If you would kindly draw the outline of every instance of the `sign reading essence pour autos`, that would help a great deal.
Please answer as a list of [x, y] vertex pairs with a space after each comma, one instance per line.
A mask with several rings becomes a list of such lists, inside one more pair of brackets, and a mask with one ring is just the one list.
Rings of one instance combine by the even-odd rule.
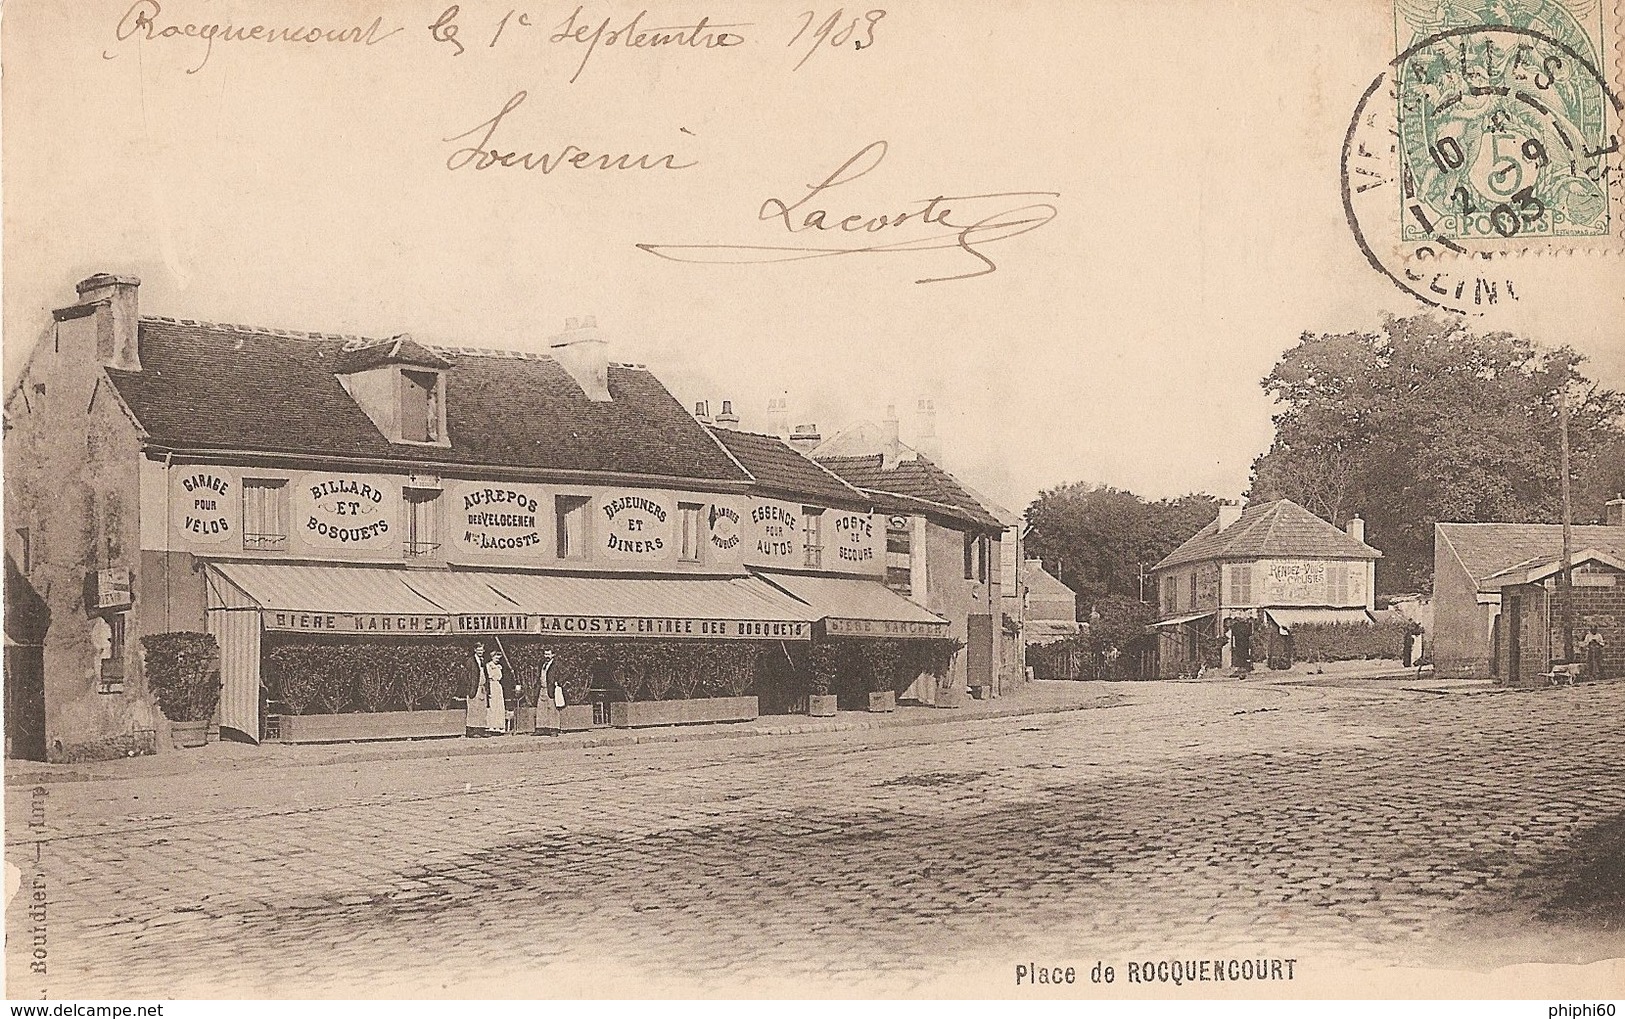
[[352, 475], [327, 475], [307, 474], [302, 479], [297, 492], [298, 503], [297, 530], [306, 544], [327, 548], [349, 548], [380, 549], [393, 546], [396, 536], [391, 530], [397, 499], [395, 491], [376, 479]]

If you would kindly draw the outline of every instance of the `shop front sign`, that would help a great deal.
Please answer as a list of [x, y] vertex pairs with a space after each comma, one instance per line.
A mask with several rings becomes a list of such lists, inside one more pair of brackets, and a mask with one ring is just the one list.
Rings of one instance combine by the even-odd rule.
[[799, 543], [800, 513], [797, 509], [785, 504], [773, 502], [760, 502], [750, 510], [752, 544], [751, 551], [754, 562], [766, 564], [787, 564], [800, 565], [800, 548]]
[[877, 553], [874, 527], [868, 514], [844, 513], [835, 518], [834, 525], [837, 544], [837, 557], [841, 565], [856, 568], [871, 568], [877, 561]]
[[99, 610], [130, 608], [133, 601], [131, 574], [128, 566], [120, 566], [96, 571], [94, 579], [94, 605]]
[[174, 525], [191, 542], [218, 543], [235, 538], [237, 533], [236, 521], [240, 506], [235, 480], [224, 474], [214, 471], [200, 470], [182, 475], [172, 504]]
[[551, 510], [545, 492], [537, 487], [518, 485], [470, 485], [458, 487], [454, 522], [454, 544], [461, 551], [483, 555], [522, 553], [528, 550], [535, 556], [543, 549], [543, 508]]
[[946, 634], [948, 623], [942, 622], [847, 619], [829, 618], [824, 621], [826, 635], [832, 636], [855, 637], [938, 637]]
[[1266, 565], [1264, 575], [1264, 603], [1269, 604], [1318, 604], [1327, 600], [1327, 565], [1323, 562], [1271, 562]]
[[395, 537], [391, 530], [396, 498], [394, 492], [377, 479], [348, 475], [306, 475], [299, 488], [299, 506], [298, 529], [306, 543], [325, 548], [350, 548], [379, 549], [393, 546]]
[[332, 613], [267, 610], [262, 613], [262, 620], [266, 629], [279, 631], [416, 635], [451, 634], [454, 619], [448, 615], [426, 614], [382, 614]]
[[730, 506], [713, 504], [709, 510], [708, 517], [709, 539], [712, 546], [716, 551], [726, 553], [734, 552], [742, 542], [740, 514], [736, 509]]
[[810, 624], [804, 621], [776, 621], [709, 619], [680, 617], [619, 617], [572, 615], [544, 615], [539, 617], [539, 630], [545, 635], [600, 638], [638, 638], [785, 639], [810, 640]]
[[600, 504], [604, 529], [603, 549], [610, 557], [642, 561], [660, 561], [669, 557], [672, 545], [672, 509], [663, 498], [645, 493], [628, 493], [608, 496]]

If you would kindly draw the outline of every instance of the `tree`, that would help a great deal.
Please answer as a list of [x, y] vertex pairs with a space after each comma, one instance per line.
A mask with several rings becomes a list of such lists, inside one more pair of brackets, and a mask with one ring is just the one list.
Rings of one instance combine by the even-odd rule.
[[[1579, 370], [1585, 359], [1567, 346], [1548, 350], [1509, 333], [1473, 334], [1462, 321], [1419, 315], [1406, 318], [1385, 317], [1378, 332], [1303, 335], [1260, 384], [1283, 408], [1275, 416], [1276, 435], [1270, 450], [1255, 461], [1249, 500], [1290, 498], [1341, 527], [1356, 513], [1367, 519], [1367, 541], [1384, 552], [1377, 579], [1383, 591], [1420, 590], [1431, 581], [1435, 521], [1555, 521], [1561, 518], [1556, 393], [1570, 391], [1577, 490], [1594, 500], [1612, 478], [1622, 481], [1618, 455], [1625, 398], [1586, 379]], [[1601, 503], [1575, 506], [1577, 520], [1601, 514]]]
[[1025, 513], [1031, 528], [1026, 541], [1028, 556], [1041, 559], [1077, 595], [1080, 618], [1086, 617], [1095, 603], [1112, 595], [1138, 599], [1140, 567], [1148, 569], [1217, 515], [1217, 500], [1208, 495], [1194, 494], [1149, 503], [1130, 491], [1079, 482], [1043, 491]]

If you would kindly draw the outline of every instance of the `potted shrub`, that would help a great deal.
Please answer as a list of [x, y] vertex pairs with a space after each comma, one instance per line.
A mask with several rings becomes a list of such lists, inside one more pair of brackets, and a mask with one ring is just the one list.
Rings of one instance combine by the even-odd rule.
[[164, 715], [170, 720], [172, 739], [177, 747], [188, 748], [203, 746], [206, 741], [208, 724], [219, 702], [218, 645], [213, 634], [178, 631], [149, 635], [142, 638], [146, 678]]
[[813, 642], [810, 652], [810, 674], [808, 700], [808, 715], [815, 717], [831, 717], [837, 714], [837, 697], [831, 691], [838, 665], [838, 657], [834, 645], [824, 639]]
[[864, 659], [869, 686], [868, 707], [869, 712], [890, 712], [896, 709], [896, 694], [894, 686], [901, 658], [901, 649], [894, 639], [880, 639], [868, 642], [864, 648]]

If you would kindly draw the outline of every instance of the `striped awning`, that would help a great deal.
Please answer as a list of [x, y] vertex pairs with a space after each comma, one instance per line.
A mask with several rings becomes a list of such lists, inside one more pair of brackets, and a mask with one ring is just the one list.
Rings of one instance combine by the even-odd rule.
[[1369, 625], [1373, 622], [1372, 616], [1363, 608], [1342, 607], [1338, 608], [1324, 607], [1303, 608], [1267, 608], [1264, 613], [1284, 634], [1300, 625], [1309, 624], [1319, 625], [1336, 623]]
[[1152, 624], [1148, 629], [1168, 627], [1186, 624], [1215, 615], [1215, 610], [1209, 610], [1160, 620]]
[[949, 624], [947, 620], [900, 596], [878, 581], [793, 574], [763, 573], [756, 576], [798, 600], [811, 611], [812, 617], [824, 623], [826, 633], [833, 636], [886, 637], [923, 637], [946, 636]]
[[388, 567], [224, 562], [212, 562], [211, 607], [258, 609], [267, 630], [319, 633], [362, 633], [382, 635], [426, 635], [524, 632], [585, 637], [679, 637], [809, 640], [815, 618], [805, 604], [755, 577], [679, 578], [580, 576], [490, 571], [426, 570]]

